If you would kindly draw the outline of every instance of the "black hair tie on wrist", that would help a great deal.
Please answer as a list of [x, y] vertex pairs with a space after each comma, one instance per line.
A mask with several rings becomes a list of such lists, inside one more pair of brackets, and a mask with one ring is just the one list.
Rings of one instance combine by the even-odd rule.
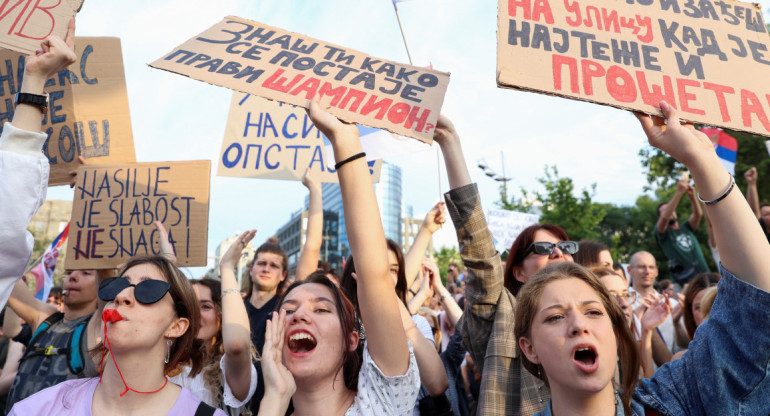
[[346, 164], [350, 162], [366, 156], [365, 152], [361, 152], [359, 153], [354, 155], [342, 161], [335, 164], [335, 170], [339, 170], [339, 168]]

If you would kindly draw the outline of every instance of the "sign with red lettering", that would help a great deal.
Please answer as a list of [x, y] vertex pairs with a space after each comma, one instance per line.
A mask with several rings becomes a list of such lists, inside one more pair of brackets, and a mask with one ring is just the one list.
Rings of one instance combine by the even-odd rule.
[[82, 6], [83, 0], [52, 1], [30, 0], [17, 0], [11, 1], [5, 0], [0, 5], [0, 47], [27, 54], [34, 54], [36, 50], [40, 48], [41, 41], [51, 35], [57, 35], [63, 39], [66, 35], [68, 25], [70, 20]]
[[449, 80], [449, 74], [426, 68], [412, 66], [374, 58], [363, 53], [327, 43], [299, 34], [272, 27], [253, 21], [230, 16], [149, 65], [235, 90], [302, 107], [308, 106], [309, 100], [319, 93], [321, 103], [328, 111], [341, 119], [383, 129], [431, 143], [435, 127]]
[[[290, 180], [300, 181], [308, 167], [313, 173], [313, 177], [322, 182], [338, 182], [338, 177], [333, 167], [335, 162], [328, 160], [322, 133], [316, 128], [303, 108], [268, 100], [244, 93], [234, 92], [228, 117], [217, 174], [219, 176]], [[373, 182], [378, 183], [381, 169], [382, 159], [368, 161]], [[410, 139], [405, 139], [420, 145]]]
[[65, 265], [66, 269], [102, 269], [113, 268], [135, 256], [160, 255], [159, 234], [154, 224], [155, 220], [162, 222], [169, 234], [169, 240], [175, 252], [178, 266], [205, 266], [207, 262], [207, 248], [210, 178], [211, 161], [185, 161], [111, 165], [83, 165], [78, 169]]
[[713, 1], [647, 0], [608, 1], [604, 0], [499, 0], [497, 86], [555, 95], [659, 115], [659, 101], [664, 100], [678, 109], [683, 120], [770, 136], [770, 65], [770, 41], [760, 5], [730, 0]]
[[[62, 70], [44, 85], [49, 97], [48, 113], [43, 118], [42, 130], [49, 136], [42, 150], [50, 162], [49, 185], [61, 185], [70, 183], [69, 172], [76, 170], [79, 164], [77, 156], [82, 156], [92, 163], [126, 163], [135, 161], [135, 156], [125, 79], [122, 62], [120, 38], [77, 37], [75, 41], [77, 61], [66, 69]], [[0, 50], [0, 132], [5, 121], [11, 121], [14, 113], [14, 97], [21, 87], [21, 75], [24, 71], [24, 55], [10, 50]]]

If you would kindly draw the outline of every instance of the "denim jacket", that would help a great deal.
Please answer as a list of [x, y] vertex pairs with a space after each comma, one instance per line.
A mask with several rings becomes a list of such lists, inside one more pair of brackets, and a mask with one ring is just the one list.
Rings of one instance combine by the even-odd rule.
[[[704, 415], [725, 416], [745, 416], [770, 415], [770, 294], [739, 279], [720, 266], [722, 278], [718, 286], [718, 294], [708, 319], [699, 326], [687, 352], [679, 359], [664, 365], [657, 370], [652, 378], [641, 380], [635, 390], [631, 406], [633, 416], [645, 416], [647, 410], [657, 411], [662, 416]], [[548, 407], [535, 416], [551, 416], [551, 402]], [[622, 404], [618, 402], [616, 414], [623, 415]]]
[[688, 350], [680, 359], [660, 367], [651, 379], [641, 380], [635, 391], [632, 407], [634, 415], [644, 416], [644, 408], [654, 409], [664, 416], [697, 415], [744, 415], [749, 416], [770, 414], [770, 294], [737, 278], [720, 265], [722, 277], [718, 286], [718, 293], [709, 317], [698, 328]]

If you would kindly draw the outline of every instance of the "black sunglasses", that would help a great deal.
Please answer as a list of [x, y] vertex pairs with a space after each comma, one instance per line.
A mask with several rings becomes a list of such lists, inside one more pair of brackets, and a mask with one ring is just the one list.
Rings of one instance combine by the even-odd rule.
[[524, 257], [525, 257], [532, 252], [539, 255], [551, 255], [553, 252], [555, 247], [558, 247], [564, 254], [574, 254], [578, 252], [579, 246], [577, 242], [573, 241], [561, 241], [556, 243], [544, 242], [535, 242], [530, 245], [524, 253]]
[[145, 304], [152, 304], [158, 302], [167, 293], [171, 286], [169, 283], [161, 280], [152, 279], [144, 280], [136, 284], [130, 284], [126, 278], [120, 277], [113, 277], [103, 280], [100, 284], [98, 294], [99, 298], [104, 301], [113, 301], [120, 292], [129, 287], [134, 287], [134, 296], [138, 302]]

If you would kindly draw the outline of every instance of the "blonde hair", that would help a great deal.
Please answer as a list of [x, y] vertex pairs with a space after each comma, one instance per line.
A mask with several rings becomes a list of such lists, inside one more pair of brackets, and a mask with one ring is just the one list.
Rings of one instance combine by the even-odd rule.
[[709, 316], [718, 291], [718, 286], [711, 286], [706, 292], [702, 298], [701, 303], [701, 312], [704, 320], [708, 318]]

